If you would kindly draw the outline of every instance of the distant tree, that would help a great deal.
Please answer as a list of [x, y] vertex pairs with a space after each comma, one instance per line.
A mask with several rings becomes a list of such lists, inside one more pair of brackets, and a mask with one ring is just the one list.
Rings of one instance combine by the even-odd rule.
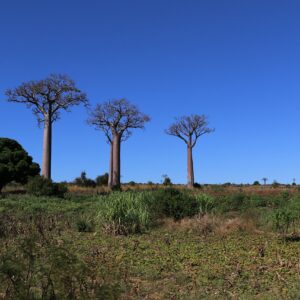
[[88, 101], [86, 95], [79, 90], [75, 85], [74, 81], [69, 78], [68, 76], [59, 74], [57, 75], [53, 74], [42, 80], [25, 82], [18, 87], [13, 89], [9, 89], [5, 92], [10, 102], [24, 103], [27, 107], [32, 109], [32, 111], [37, 118], [39, 124], [43, 123], [44, 127], [43, 157], [42, 174], [46, 179], [51, 179], [51, 166], [52, 124], [60, 118], [60, 112], [63, 110], [68, 111], [72, 106], [82, 104], [87, 105]]
[[99, 186], [108, 185], [109, 175], [110, 174], [106, 173], [105, 174], [98, 176], [97, 176], [96, 180], [96, 184]]
[[255, 181], [254, 180], [253, 185], [256, 186], [260, 185], [259, 181]]
[[172, 185], [172, 182], [169, 176], [167, 175], [162, 175], [163, 179], [163, 180], [162, 184], [166, 186]]
[[275, 179], [272, 184], [272, 187], [276, 188], [280, 186], [280, 182], [279, 184]]
[[74, 183], [75, 185], [83, 187], [94, 187], [96, 186], [96, 182], [93, 180], [89, 178], [88, 179], [85, 171], [82, 171], [80, 177], [75, 178]]
[[110, 188], [120, 188], [121, 160], [121, 142], [126, 140], [132, 135], [131, 129], [140, 128], [144, 128], [146, 122], [150, 120], [148, 116], [140, 112], [136, 106], [131, 104], [127, 99], [121, 99], [117, 100], [111, 100], [102, 104], [98, 104], [90, 114], [90, 117], [88, 123], [94, 126], [105, 133], [108, 141], [111, 145], [110, 172]]
[[268, 180], [268, 178], [264, 177], [265, 178], [262, 178], [263, 183], [264, 181], [264, 185], [266, 185], [266, 183]]
[[205, 134], [211, 133], [215, 130], [207, 127], [208, 123], [205, 115], [191, 115], [189, 116], [185, 116], [176, 119], [174, 123], [165, 131], [169, 135], [175, 136], [179, 138], [185, 142], [187, 146], [187, 162], [188, 184], [188, 188], [193, 188], [195, 182], [194, 179], [193, 155], [192, 151], [199, 137]]
[[295, 186], [296, 186], [296, 179], [294, 177], [293, 180], [292, 185]]
[[13, 181], [23, 184], [27, 183], [28, 179], [39, 174], [40, 172], [40, 168], [38, 164], [33, 162], [32, 157], [28, 155], [28, 154], [18, 142], [14, 140], [6, 138], [0, 138], [0, 194], [3, 187], [7, 184]]

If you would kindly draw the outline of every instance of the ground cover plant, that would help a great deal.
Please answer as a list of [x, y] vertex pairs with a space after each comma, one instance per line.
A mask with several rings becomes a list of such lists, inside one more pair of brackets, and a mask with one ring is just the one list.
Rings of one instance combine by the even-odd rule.
[[126, 192], [101, 193], [87, 188], [87, 194], [69, 191], [67, 197], [34, 196], [29, 194], [16, 194], [5, 192], [0, 201], [0, 299], [229, 299], [296, 299], [300, 294], [299, 232], [300, 226], [300, 194], [297, 188], [250, 187], [205, 187], [191, 191], [178, 187], [142, 188], [136, 185]]

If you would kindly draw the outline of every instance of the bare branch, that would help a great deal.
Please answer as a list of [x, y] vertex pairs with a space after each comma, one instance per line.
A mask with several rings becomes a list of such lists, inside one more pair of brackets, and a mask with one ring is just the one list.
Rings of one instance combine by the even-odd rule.
[[47, 78], [42, 80], [25, 82], [15, 89], [9, 89], [5, 92], [9, 102], [25, 103], [27, 107], [32, 109], [32, 111], [36, 116], [39, 123], [44, 122], [45, 118], [50, 118], [51, 123], [59, 119], [61, 110], [69, 111], [70, 107], [81, 104], [88, 105], [86, 94], [77, 89], [73, 80], [66, 75], [57, 74], [52, 74]]
[[169, 135], [175, 136], [181, 139], [189, 146], [193, 148], [196, 144], [199, 137], [203, 135], [214, 131], [214, 129], [208, 128], [208, 123], [205, 115], [191, 115], [189, 116], [185, 116], [175, 119], [175, 121], [165, 132]]
[[105, 134], [107, 138], [108, 142], [110, 142], [112, 136], [116, 134], [120, 135], [122, 142], [126, 140], [132, 135], [131, 129], [140, 128], [144, 128], [145, 123], [151, 119], [148, 116], [140, 112], [137, 107], [129, 103], [129, 101], [125, 99], [118, 99], [116, 100], [110, 100], [102, 104], [98, 104], [93, 111], [90, 112], [90, 118], [88, 119], [88, 123], [96, 127], [96, 129], [102, 130]]

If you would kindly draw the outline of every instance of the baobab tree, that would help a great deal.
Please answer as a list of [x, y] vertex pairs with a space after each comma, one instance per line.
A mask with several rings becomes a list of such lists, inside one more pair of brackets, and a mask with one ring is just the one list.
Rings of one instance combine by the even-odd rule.
[[175, 119], [175, 121], [165, 132], [169, 135], [175, 136], [179, 138], [184, 141], [187, 146], [187, 163], [188, 185], [189, 189], [194, 187], [194, 178], [193, 155], [193, 149], [195, 146], [199, 137], [205, 134], [211, 133], [215, 129], [207, 128], [208, 124], [207, 119], [205, 115], [191, 115], [189, 116], [185, 116]]
[[139, 128], [143, 129], [146, 122], [150, 121], [150, 117], [140, 112], [138, 108], [127, 100], [123, 98], [121, 99], [110, 100], [102, 104], [96, 105], [95, 109], [90, 112], [90, 118], [88, 119], [88, 123], [96, 127], [96, 129], [103, 131], [111, 148], [110, 159], [109, 186], [112, 188], [120, 188], [121, 160], [121, 142], [127, 140], [133, 132], [130, 130]]
[[74, 81], [66, 75], [56, 74], [51, 74], [50, 76], [44, 79], [36, 81], [31, 81], [23, 83], [18, 87], [13, 89], [9, 89], [5, 92], [9, 102], [25, 103], [27, 107], [32, 109], [32, 111], [36, 117], [39, 125], [43, 123], [44, 128], [43, 149], [42, 174], [46, 179], [51, 179], [52, 137], [52, 124], [60, 118], [60, 114], [62, 110], [69, 111], [72, 106], [82, 104], [87, 105], [88, 101], [85, 93], [81, 92], [75, 85]]

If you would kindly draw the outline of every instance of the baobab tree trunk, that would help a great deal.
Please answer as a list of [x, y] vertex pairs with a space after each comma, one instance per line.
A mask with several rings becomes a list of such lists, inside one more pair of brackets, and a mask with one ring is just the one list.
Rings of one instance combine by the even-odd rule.
[[43, 154], [42, 171], [42, 175], [44, 178], [51, 179], [51, 170], [52, 142], [52, 126], [51, 117], [47, 116], [45, 119], [44, 123], [44, 127]]
[[115, 134], [117, 135], [114, 135], [113, 144], [113, 171], [112, 184], [112, 188], [117, 189], [121, 188], [120, 187], [120, 175], [121, 163], [120, 159], [121, 145], [121, 137], [119, 134]]
[[193, 146], [189, 145], [187, 147], [187, 163], [188, 181], [188, 188], [193, 188], [194, 186], [194, 173], [193, 162], [192, 147]]
[[111, 142], [110, 145], [110, 156], [109, 171], [108, 186], [109, 187], [111, 188], [112, 186], [113, 170], [113, 142]]

